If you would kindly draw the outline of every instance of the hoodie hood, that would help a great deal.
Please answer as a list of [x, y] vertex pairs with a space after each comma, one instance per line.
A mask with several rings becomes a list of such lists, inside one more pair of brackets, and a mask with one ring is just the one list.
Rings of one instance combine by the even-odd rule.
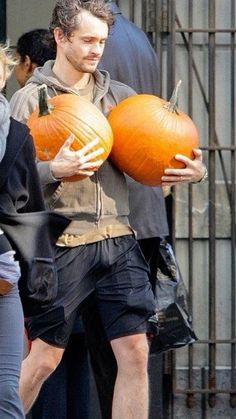
[[[37, 67], [34, 71], [33, 75], [28, 79], [27, 84], [33, 83], [41, 85], [42, 84], [46, 84], [49, 89], [49, 91], [51, 88], [53, 92], [53, 96], [59, 93], [68, 93], [79, 94], [78, 89], [74, 89], [67, 85], [57, 78], [52, 69], [54, 64], [54, 60], [50, 60], [45, 63], [43, 67]], [[110, 77], [108, 72], [106, 71], [95, 70], [93, 74], [96, 83], [94, 95], [95, 97], [94, 103], [101, 99], [107, 92], [109, 88], [110, 82]]]

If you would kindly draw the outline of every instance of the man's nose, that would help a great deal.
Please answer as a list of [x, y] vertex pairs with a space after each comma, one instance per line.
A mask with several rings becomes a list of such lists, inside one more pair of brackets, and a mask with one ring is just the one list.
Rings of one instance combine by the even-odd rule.
[[92, 52], [95, 54], [101, 55], [100, 54], [102, 53], [103, 49], [103, 45], [99, 44], [101, 43], [95, 43], [97, 44], [93, 44], [92, 48]]

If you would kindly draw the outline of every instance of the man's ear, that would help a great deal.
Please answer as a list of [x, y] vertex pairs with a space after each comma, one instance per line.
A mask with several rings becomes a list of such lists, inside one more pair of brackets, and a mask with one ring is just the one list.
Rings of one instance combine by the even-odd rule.
[[61, 28], [57, 27], [54, 30], [54, 37], [55, 41], [57, 44], [58, 45], [62, 44], [65, 40], [65, 36]]

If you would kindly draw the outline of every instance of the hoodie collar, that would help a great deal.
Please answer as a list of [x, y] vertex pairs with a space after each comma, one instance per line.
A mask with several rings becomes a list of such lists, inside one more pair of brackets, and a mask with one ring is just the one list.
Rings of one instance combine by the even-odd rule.
[[[65, 93], [73, 93], [78, 95], [78, 90], [72, 88], [62, 83], [56, 76], [53, 72], [52, 68], [54, 64], [54, 60], [50, 60], [45, 63], [43, 67], [37, 67], [34, 71], [32, 76], [28, 79], [27, 83], [46, 84], [50, 88], [51, 88], [55, 91], [59, 91]], [[110, 83], [110, 77], [108, 72], [104, 70], [96, 70], [93, 74], [95, 81], [95, 98], [94, 102], [96, 103], [98, 95], [99, 99], [107, 93]]]

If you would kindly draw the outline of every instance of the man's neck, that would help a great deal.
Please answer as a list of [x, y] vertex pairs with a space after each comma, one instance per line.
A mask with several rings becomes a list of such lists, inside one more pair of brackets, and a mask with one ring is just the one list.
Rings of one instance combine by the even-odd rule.
[[90, 80], [91, 74], [89, 73], [85, 73], [79, 72], [73, 69], [68, 69], [63, 66], [62, 67], [58, 61], [56, 60], [52, 69], [54, 73], [62, 83], [70, 87], [78, 90], [82, 89], [86, 87]]

